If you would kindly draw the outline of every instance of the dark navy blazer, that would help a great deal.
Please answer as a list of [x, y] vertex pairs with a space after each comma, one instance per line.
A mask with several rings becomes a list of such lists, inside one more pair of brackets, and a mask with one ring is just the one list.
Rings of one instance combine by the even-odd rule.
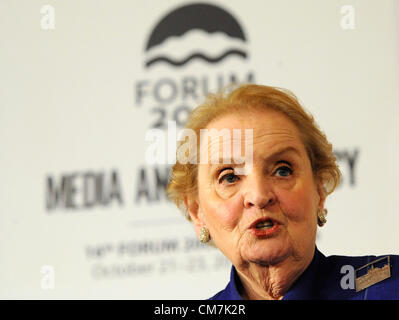
[[[341, 268], [345, 265], [349, 265], [356, 269], [361, 267], [379, 258], [375, 256], [361, 256], [357, 257], [345, 256], [332, 256], [326, 257], [315, 247], [315, 253], [312, 261], [308, 267], [285, 295], [283, 300], [312, 300], [316, 299], [353, 300], [399, 299], [399, 255], [390, 255], [391, 277], [358, 292], [354, 288], [343, 289], [341, 282], [342, 278], [348, 273], [345, 272], [341, 273]], [[231, 272], [230, 281], [225, 289], [213, 296], [210, 300], [243, 300], [237, 289], [237, 283], [240, 281], [236, 270], [233, 265]]]

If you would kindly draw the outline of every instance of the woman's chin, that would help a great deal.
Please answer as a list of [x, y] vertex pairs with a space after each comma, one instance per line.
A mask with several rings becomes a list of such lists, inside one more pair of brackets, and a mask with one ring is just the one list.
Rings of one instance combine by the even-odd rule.
[[247, 249], [242, 251], [243, 255], [242, 256], [244, 260], [262, 265], [274, 265], [280, 263], [286, 259], [290, 255], [291, 249], [288, 243], [279, 239], [266, 239], [262, 240], [259, 240], [251, 244]]

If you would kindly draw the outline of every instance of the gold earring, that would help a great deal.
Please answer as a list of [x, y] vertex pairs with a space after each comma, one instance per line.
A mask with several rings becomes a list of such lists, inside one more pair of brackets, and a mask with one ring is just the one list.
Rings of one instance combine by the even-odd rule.
[[323, 208], [322, 210], [318, 210], [317, 216], [318, 218], [318, 226], [322, 227], [323, 226], [324, 226], [327, 221], [326, 216], [328, 212], [327, 209]]
[[206, 227], [202, 227], [201, 229], [200, 236], [200, 241], [203, 243], [207, 243], [210, 239], [210, 235], [209, 231]]

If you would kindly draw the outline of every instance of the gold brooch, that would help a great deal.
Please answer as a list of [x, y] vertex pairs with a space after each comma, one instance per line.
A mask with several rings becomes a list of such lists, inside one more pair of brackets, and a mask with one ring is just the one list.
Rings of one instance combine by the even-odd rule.
[[[356, 292], [358, 292], [369, 287], [390, 277], [391, 276], [390, 265], [390, 256], [384, 257], [371, 262], [355, 270], [355, 278]], [[385, 260], [387, 263], [384, 264]]]

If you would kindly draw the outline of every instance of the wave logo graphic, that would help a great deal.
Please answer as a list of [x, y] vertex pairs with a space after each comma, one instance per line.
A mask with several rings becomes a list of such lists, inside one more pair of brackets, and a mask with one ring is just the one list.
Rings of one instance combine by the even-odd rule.
[[237, 20], [229, 13], [225, 10], [214, 5], [201, 3], [196, 3], [184, 6], [176, 9], [164, 16], [154, 28], [147, 42], [145, 50], [147, 55], [145, 65], [148, 68], [158, 64], [167, 64], [176, 67], [181, 67], [194, 60], [200, 60], [210, 63], [218, 63], [231, 56], [239, 57], [243, 59], [247, 58], [246, 38], [244, 34], [243, 30]]

